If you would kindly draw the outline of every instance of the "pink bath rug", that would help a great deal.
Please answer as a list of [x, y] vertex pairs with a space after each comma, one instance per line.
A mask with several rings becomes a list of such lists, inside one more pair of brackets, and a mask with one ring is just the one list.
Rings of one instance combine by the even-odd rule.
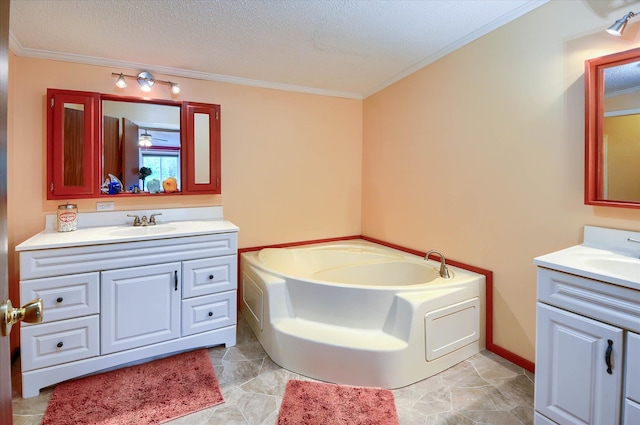
[[278, 417], [277, 425], [398, 425], [399, 423], [393, 394], [390, 390], [377, 388], [347, 386], [298, 380], [290, 380], [287, 384]]
[[42, 421], [43, 425], [99, 424], [130, 425], [159, 424], [219, 404], [224, 401], [207, 349], [201, 349], [146, 363], [62, 383], [56, 386]]

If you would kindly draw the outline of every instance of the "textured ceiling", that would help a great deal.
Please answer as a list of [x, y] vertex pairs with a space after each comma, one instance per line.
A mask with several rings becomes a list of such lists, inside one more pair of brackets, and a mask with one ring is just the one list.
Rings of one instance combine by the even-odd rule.
[[11, 0], [10, 13], [11, 48], [20, 56], [39, 57], [112, 66], [118, 71], [124, 67], [166, 74], [358, 98], [370, 95], [431, 62], [547, 2], [542, 0], [294, 0]]

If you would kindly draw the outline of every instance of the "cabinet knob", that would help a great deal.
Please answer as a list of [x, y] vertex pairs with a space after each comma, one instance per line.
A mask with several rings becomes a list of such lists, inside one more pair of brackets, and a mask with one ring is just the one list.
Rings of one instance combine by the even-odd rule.
[[58, 297], [56, 300], [57, 303], [59, 303], [63, 302], [63, 297]]
[[210, 312], [208, 314], [209, 317], [213, 316], [213, 314], [214, 313]]
[[62, 348], [63, 346], [63, 342], [61, 341], [62, 342], [58, 342], [56, 346], [59, 348]]
[[214, 275], [210, 274], [212, 275], [209, 275], [209, 279], [212, 280], [214, 279]]

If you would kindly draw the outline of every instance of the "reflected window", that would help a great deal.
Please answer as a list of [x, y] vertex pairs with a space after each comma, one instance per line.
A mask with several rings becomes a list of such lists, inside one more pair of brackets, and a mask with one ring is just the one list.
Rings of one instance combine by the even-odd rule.
[[[141, 155], [140, 162], [142, 167], [146, 167], [150, 169], [152, 173], [144, 180], [147, 182], [153, 179], [158, 179], [161, 183], [169, 177], [173, 177], [177, 179], [177, 188], [181, 187], [179, 167], [180, 161], [179, 151], [175, 150], [152, 149], [148, 150], [141, 150]], [[140, 187], [142, 187], [142, 182], [140, 182]]]

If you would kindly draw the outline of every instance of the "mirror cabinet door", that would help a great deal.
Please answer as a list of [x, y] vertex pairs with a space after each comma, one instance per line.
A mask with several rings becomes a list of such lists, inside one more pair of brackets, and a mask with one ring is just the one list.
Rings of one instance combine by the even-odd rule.
[[220, 152], [220, 106], [216, 105], [186, 102], [183, 108], [183, 121], [186, 127], [185, 154], [183, 158], [183, 167], [186, 171], [186, 177], [184, 183], [184, 190], [190, 193], [204, 193], [217, 194], [221, 193]]
[[47, 143], [48, 171], [48, 198], [53, 199], [73, 197], [89, 197], [97, 195], [99, 186], [96, 177], [99, 164], [97, 155], [99, 139], [99, 95], [93, 93], [73, 92], [49, 89], [47, 94], [48, 104], [48, 120], [52, 125], [48, 126], [49, 135]]

